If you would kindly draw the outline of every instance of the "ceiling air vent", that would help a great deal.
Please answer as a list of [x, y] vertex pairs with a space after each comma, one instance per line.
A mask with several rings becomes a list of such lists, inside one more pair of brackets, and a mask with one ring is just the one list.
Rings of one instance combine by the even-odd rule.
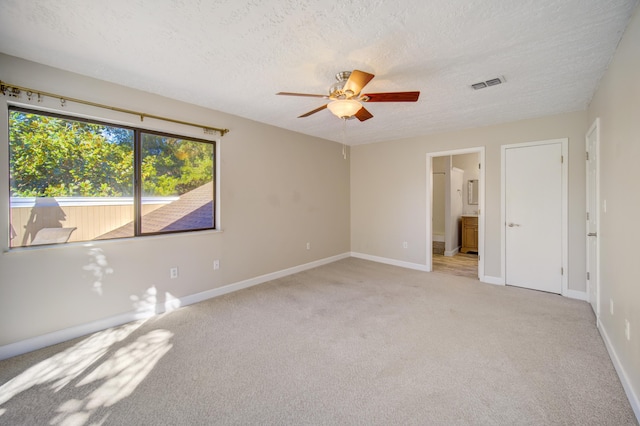
[[482, 82], [480, 82], [472, 84], [471, 87], [475, 90], [477, 90], [491, 86], [494, 86], [505, 82], [505, 80], [503, 76], [495, 78]]

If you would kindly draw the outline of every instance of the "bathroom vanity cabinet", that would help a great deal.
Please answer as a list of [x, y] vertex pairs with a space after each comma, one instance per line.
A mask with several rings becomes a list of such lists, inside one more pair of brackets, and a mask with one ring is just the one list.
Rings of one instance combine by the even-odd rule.
[[462, 246], [460, 250], [461, 253], [475, 252], [476, 254], [478, 251], [478, 216], [468, 216], [464, 215], [466, 216], [462, 216], [462, 222], [461, 226], [462, 230]]

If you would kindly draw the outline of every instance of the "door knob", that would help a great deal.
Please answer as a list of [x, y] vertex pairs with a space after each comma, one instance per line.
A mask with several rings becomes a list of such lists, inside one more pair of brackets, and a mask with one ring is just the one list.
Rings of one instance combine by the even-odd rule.
[[508, 226], [511, 227], [519, 227], [520, 225], [521, 224], [509, 223]]
[[592, 237], [590, 236], [597, 237], [597, 233], [595, 232], [590, 232], [592, 233], [588, 233], [587, 236]]

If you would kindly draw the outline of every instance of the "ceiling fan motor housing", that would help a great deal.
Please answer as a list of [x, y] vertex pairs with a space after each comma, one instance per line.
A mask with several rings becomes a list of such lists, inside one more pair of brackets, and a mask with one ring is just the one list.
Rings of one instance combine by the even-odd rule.
[[329, 95], [331, 99], [347, 99], [357, 94], [349, 90], [345, 91], [344, 87], [349, 78], [351, 74], [351, 71], [342, 71], [335, 75], [337, 82], [332, 85], [329, 90]]

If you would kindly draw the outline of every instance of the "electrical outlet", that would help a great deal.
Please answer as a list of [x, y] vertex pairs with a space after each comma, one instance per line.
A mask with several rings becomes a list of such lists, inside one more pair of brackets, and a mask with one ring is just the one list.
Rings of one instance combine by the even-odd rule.
[[214, 270], [218, 270], [220, 267], [220, 263], [218, 259], [217, 259], [213, 261], [213, 268]]
[[408, 244], [405, 240], [403, 243], [403, 248], [406, 249], [408, 248]]
[[306, 249], [309, 250], [311, 249], [311, 244], [312, 243], [308, 242], [306, 244]]
[[625, 335], [627, 340], [631, 340], [630, 327], [630, 323], [626, 318], [625, 321]]
[[610, 299], [610, 314], [613, 315], [614, 313], [614, 304], [612, 299]]
[[170, 278], [173, 279], [177, 278], [178, 276], [178, 267], [173, 267], [171, 268], [170, 269]]

